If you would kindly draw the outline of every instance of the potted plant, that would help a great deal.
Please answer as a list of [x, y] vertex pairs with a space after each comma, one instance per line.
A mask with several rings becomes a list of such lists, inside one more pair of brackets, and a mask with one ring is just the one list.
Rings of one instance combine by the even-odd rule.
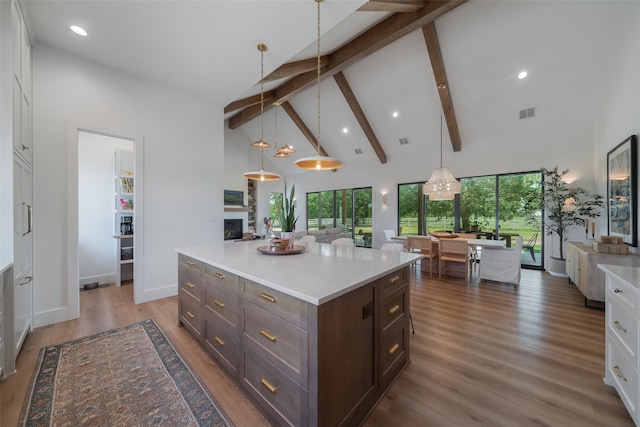
[[[294, 212], [295, 206], [294, 207], [295, 182], [292, 186], [288, 198], [287, 197], [287, 185], [285, 180], [285, 187], [281, 205], [278, 209], [279, 210], [280, 222], [282, 231], [281, 236], [284, 237], [290, 237], [293, 241], [296, 223], [299, 217], [296, 217]], [[290, 233], [287, 236], [286, 233]]]
[[[569, 171], [568, 169], [559, 171], [557, 165], [552, 169], [541, 168], [544, 182], [544, 188], [541, 196], [530, 198], [527, 203], [544, 209], [546, 217], [543, 223], [547, 235], [557, 234], [560, 242], [558, 254], [560, 258], [551, 256], [547, 270], [554, 276], [566, 277], [566, 270], [564, 254], [564, 243], [567, 239], [567, 229], [573, 225], [585, 226], [585, 219], [599, 217], [604, 203], [603, 195], [591, 194], [580, 187], [572, 188], [565, 182], [564, 178]], [[529, 222], [539, 224], [540, 218], [530, 214]], [[535, 209], [528, 209], [530, 213]]]

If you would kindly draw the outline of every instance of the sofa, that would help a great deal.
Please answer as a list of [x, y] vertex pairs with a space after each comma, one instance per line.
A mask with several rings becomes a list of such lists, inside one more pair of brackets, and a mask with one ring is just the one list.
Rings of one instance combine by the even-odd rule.
[[330, 243], [334, 240], [341, 238], [351, 238], [351, 235], [343, 232], [344, 229], [341, 227], [336, 227], [334, 228], [326, 228], [319, 230], [310, 230], [296, 231], [296, 239], [299, 239], [306, 235], [311, 235], [315, 237], [317, 243]]

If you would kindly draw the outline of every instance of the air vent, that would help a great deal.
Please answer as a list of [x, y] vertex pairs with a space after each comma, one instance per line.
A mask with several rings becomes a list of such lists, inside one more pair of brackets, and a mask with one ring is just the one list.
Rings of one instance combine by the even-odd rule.
[[532, 117], [534, 117], [535, 113], [535, 108], [527, 108], [529, 109], [524, 109], [519, 112], [520, 119], [524, 119]]
[[409, 143], [408, 138], [404, 137], [406, 138], [400, 138], [399, 141], [400, 145], [407, 145]]
[[354, 149], [355, 154], [359, 155], [362, 154], [362, 150], [359, 148], [355, 148], [357, 149]]

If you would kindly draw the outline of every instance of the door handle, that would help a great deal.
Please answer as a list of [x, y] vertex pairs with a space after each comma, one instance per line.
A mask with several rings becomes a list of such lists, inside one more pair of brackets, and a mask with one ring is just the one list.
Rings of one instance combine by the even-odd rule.
[[21, 280], [19, 284], [20, 286], [25, 285], [29, 283], [33, 280], [33, 277], [31, 276], [27, 276]]
[[32, 232], [32, 206], [26, 203], [22, 202], [22, 205], [27, 207], [27, 231], [23, 233], [22, 232], [22, 236], [26, 236], [28, 234]]

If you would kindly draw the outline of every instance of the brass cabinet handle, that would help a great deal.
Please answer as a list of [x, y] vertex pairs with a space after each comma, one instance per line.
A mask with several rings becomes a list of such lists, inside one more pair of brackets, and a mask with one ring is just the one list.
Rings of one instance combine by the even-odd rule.
[[260, 294], [261, 298], [262, 298], [270, 302], [275, 303], [276, 303], [276, 298], [272, 296], [265, 293], [262, 293]]
[[273, 394], [277, 394], [277, 388], [270, 383], [269, 381], [264, 378], [261, 379], [261, 384], [266, 388]]
[[627, 332], [627, 329], [622, 326], [618, 321], [614, 321], [614, 326], [619, 330], [625, 333]]
[[214, 338], [217, 343], [221, 346], [224, 346], [225, 343], [224, 342], [222, 339], [216, 336]]
[[275, 336], [269, 332], [264, 329], [261, 329], [260, 333], [265, 337], [271, 341], [274, 342], [276, 341], [276, 336]]
[[393, 306], [393, 307], [389, 309], [389, 314], [393, 314], [400, 309], [399, 305], [397, 305]]
[[224, 279], [224, 275], [220, 273], [216, 272], [215, 275], [217, 278], [221, 280]]
[[190, 266], [194, 266], [195, 264], [194, 262], [186, 260], [185, 263]]
[[214, 303], [221, 308], [224, 308], [225, 304], [216, 299], [215, 301], [214, 299]]
[[192, 284], [193, 283], [187, 282], [186, 281], [186, 286], [190, 288], [194, 288], [196, 286]]
[[399, 344], [397, 343], [393, 345], [389, 351], [389, 354], [393, 355], [398, 349], [399, 348]]
[[618, 365], [617, 365], [613, 367], [613, 369], [618, 377], [622, 379], [623, 381], [627, 382], [627, 378], [623, 375], [622, 374]]
[[187, 316], [188, 316], [193, 319], [194, 318], [196, 317], [190, 312], [188, 311], [186, 312]]
[[389, 282], [391, 283], [389, 284], [393, 284], [400, 280], [400, 276], [398, 275], [394, 275], [396, 276], [391, 277]]
[[614, 293], [623, 293], [623, 291], [618, 288], [615, 288], [614, 291]]

